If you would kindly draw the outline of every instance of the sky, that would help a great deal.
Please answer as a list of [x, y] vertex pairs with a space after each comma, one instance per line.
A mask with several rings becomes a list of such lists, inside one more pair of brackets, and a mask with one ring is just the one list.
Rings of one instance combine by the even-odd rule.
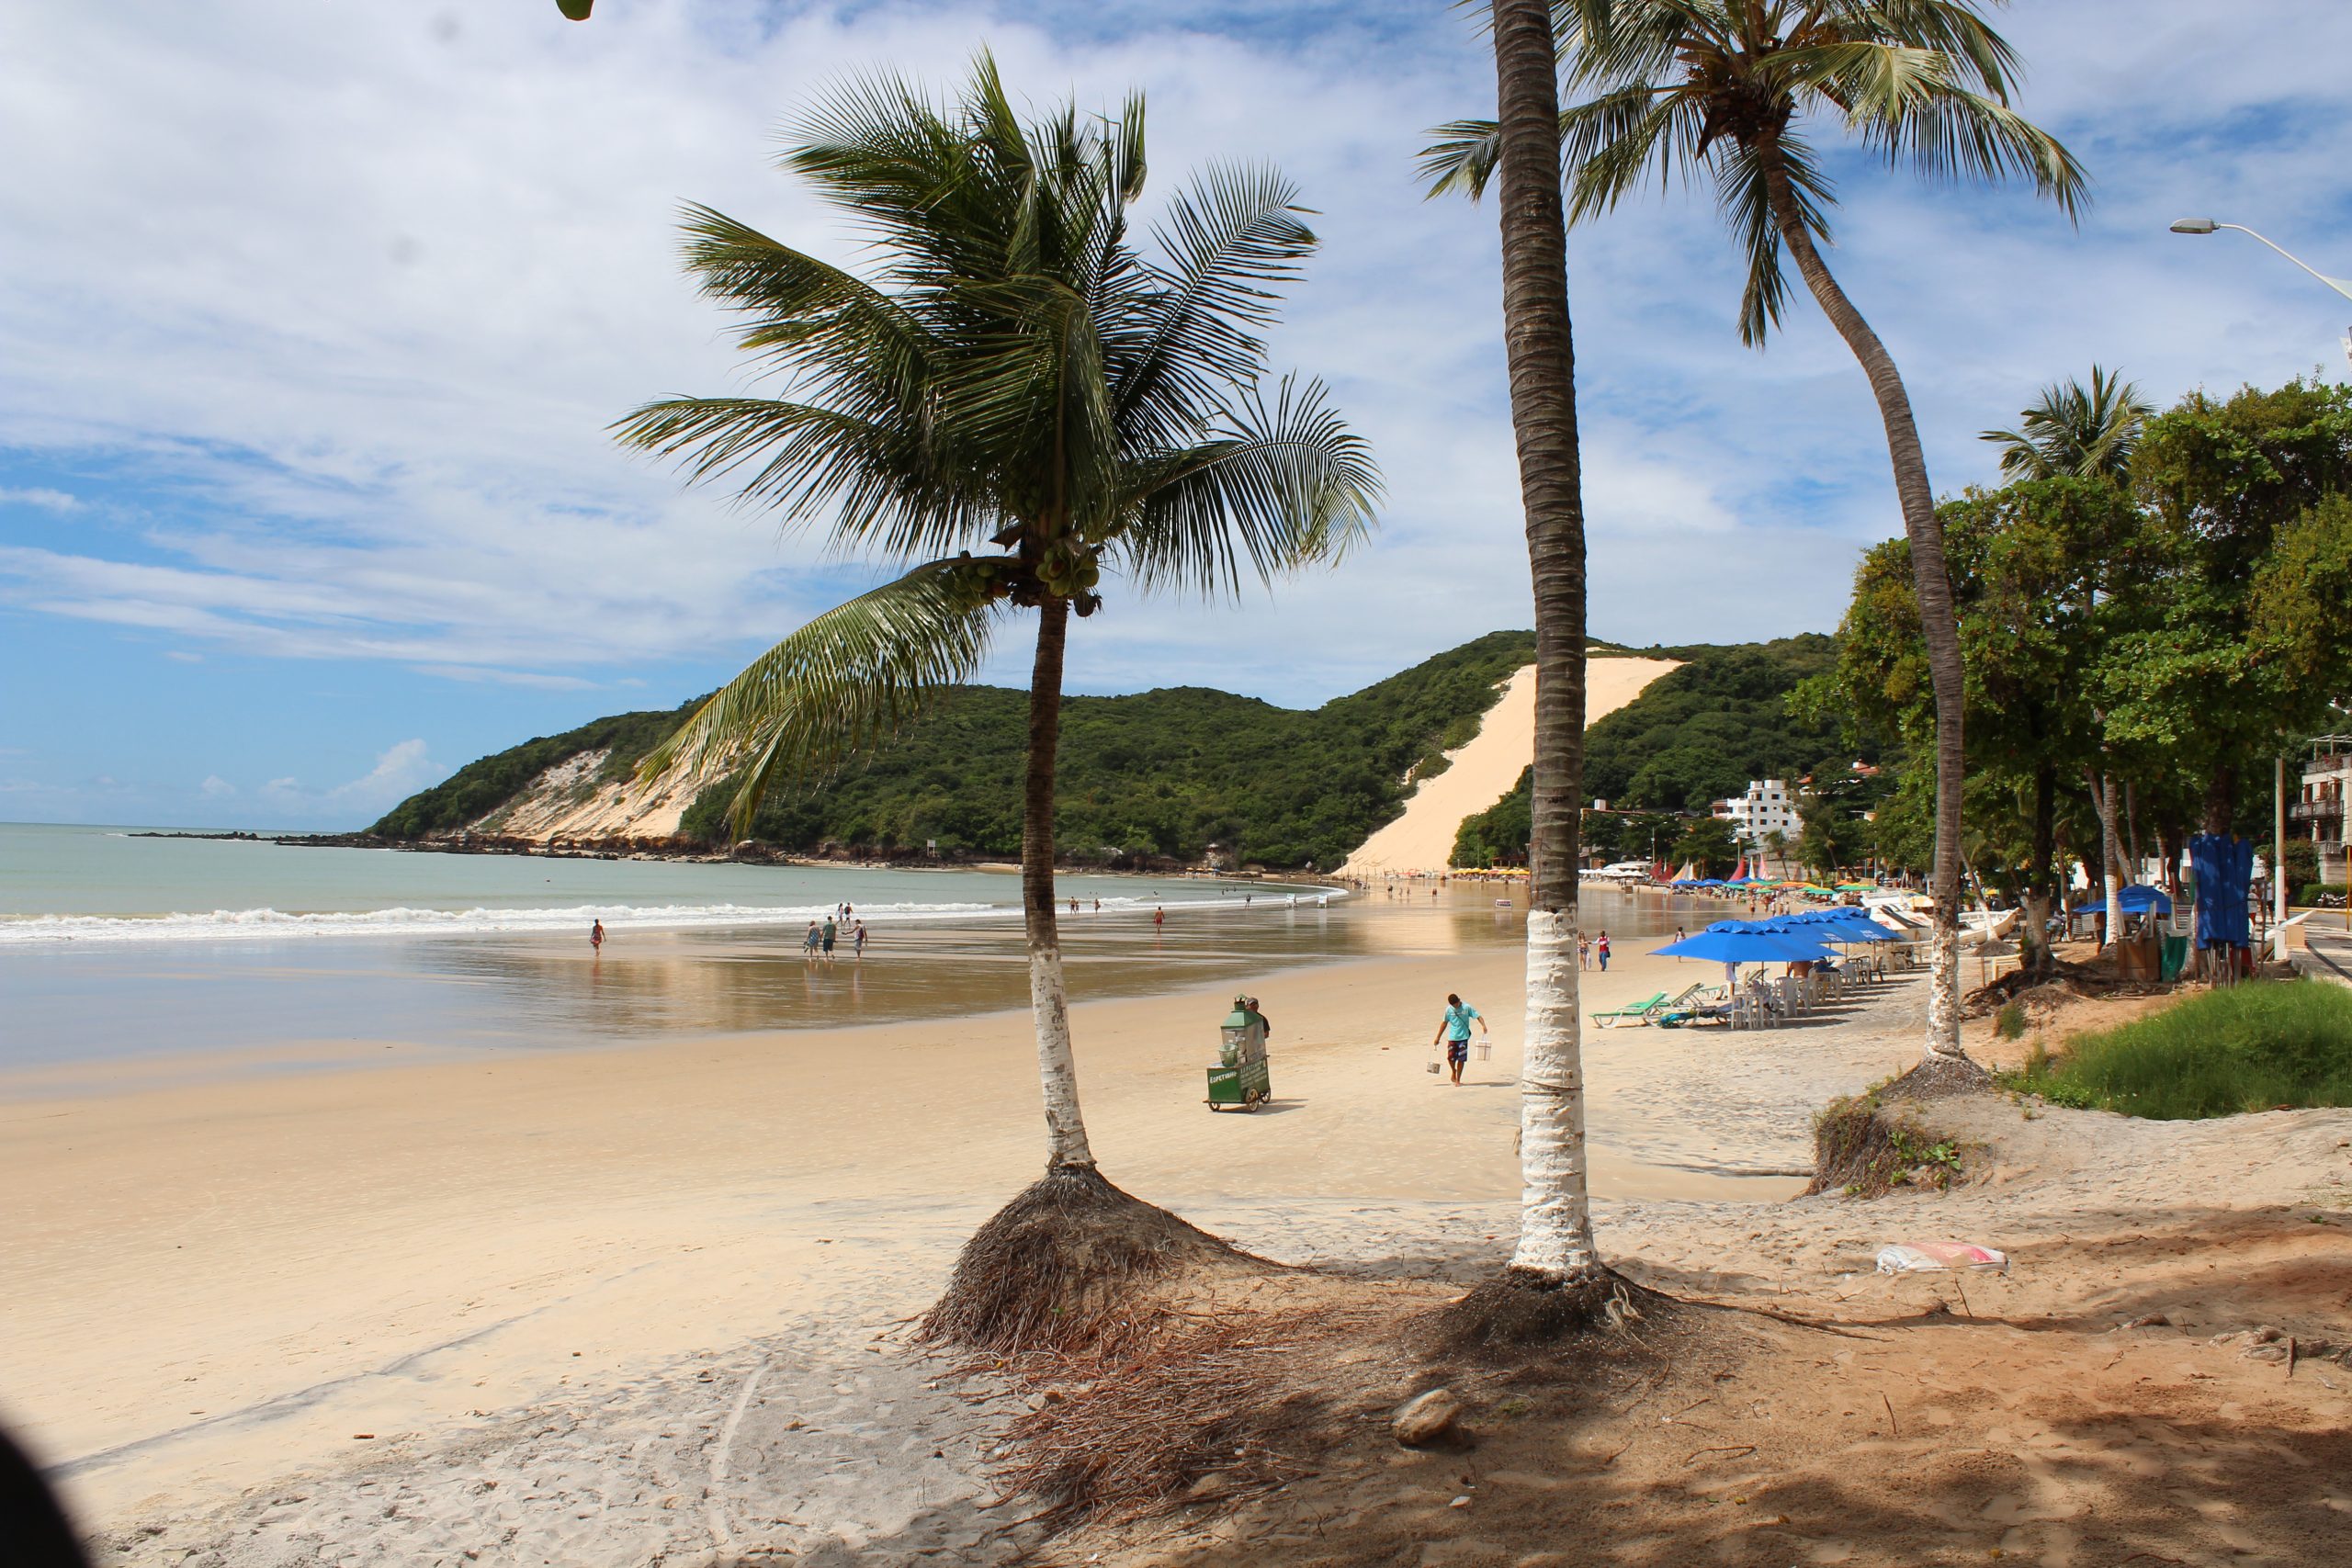
[[[770, 0], [606, 0], [580, 26], [542, 0], [323, 6], [313, 0], [113, 0], [102, 6], [0, 0], [0, 820], [351, 829], [482, 753], [623, 709], [671, 706], [711, 689], [800, 620], [875, 581], [876, 570], [616, 446], [606, 426], [649, 398], [746, 389], [744, 367], [677, 266], [677, 209], [697, 200], [831, 260], [858, 264], [857, 236], [775, 168], [781, 126], [847, 74], [888, 68], [945, 92], [985, 44], [1026, 99], [1112, 110], [1131, 89], [1148, 96], [1152, 201], [1203, 163], [1270, 161], [1304, 188], [1322, 245], [1272, 335], [1273, 367], [1323, 377], [1386, 478], [1378, 538], [1340, 568], [1219, 604], [1121, 594], [1073, 637], [1071, 689], [1103, 693], [1203, 683], [1309, 706], [1531, 614], [1503, 374], [1494, 208], [1424, 199], [1412, 172], [1428, 127], [1493, 109], [1492, 63], [1468, 14], [1443, 0], [809, 5]], [[2346, 368], [2346, 301], [2241, 234], [2170, 235], [2184, 214], [2249, 224], [2333, 275], [2352, 276], [2352, 120], [2341, 113], [2352, 8], [2335, 0], [2028, 0], [1998, 18], [2029, 66], [2018, 106], [2068, 142], [2096, 182], [2079, 225], [2023, 189], [1928, 185], [1848, 152], [1830, 160], [1842, 202], [1830, 262], [1905, 369], [1939, 493], [1995, 477], [1983, 429], [2007, 424], [2044, 383], [2109, 365], [2156, 400]], [[1737, 343], [1736, 251], [1704, 195], [1648, 194], [1570, 239], [1595, 636], [1634, 644], [1742, 640], [1835, 628], [1860, 549], [1899, 530], [1881, 428], [1859, 370], [1798, 286], [1787, 325], [1760, 354]], [[1022, 680], [1019, 635], [1001, 642], [988, 679]]]

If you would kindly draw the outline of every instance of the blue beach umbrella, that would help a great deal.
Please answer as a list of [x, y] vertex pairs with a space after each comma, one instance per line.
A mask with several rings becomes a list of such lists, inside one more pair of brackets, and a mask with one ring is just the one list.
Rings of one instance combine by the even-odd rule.
[[1818, 961], [1834, 955], [1815, 940], [1792, 932], [1772, 932], [1746, 929], [1725, 931], [1711, 927], [1692, 936], [1653, 951], [1657, 954], [1713, 961], [1733, 964]]

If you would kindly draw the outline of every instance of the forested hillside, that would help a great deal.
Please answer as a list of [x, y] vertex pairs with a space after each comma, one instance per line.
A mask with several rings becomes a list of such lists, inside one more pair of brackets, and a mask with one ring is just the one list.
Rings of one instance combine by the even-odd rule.
[[[1646, 649], [1639, 652], [1685, 661], [1588, 730], [1583, 797], [1607, 800], [1611, 808], [1654, 811], [1704, 810], [1711, 800], [1739, 793], [1751, 779], [1843, 773], [1855, 757], [1833, 720], [1801, 720], [1791, 715], [1786, 698], [1800, 682], [1835, 667], [1838, 649], [1833, 637], [1808, 634], [1760, 644]], [[1472, 864], [1524, 852], [1531, 818], [1528, 780], [1523, 776], [1517, 790], [1488, 811], [1464, 823], [1454, 863]]]
[[[1085, 863], [1146, 857], [1199, 860], [1213, 842], [1245, 863], [1329, 869], [1400, 809], [1413, 778], [1442, 765], [1442, 752], [1470, 739], [1505, 677], [1532, 660], [1532, 633], [1498, 632], [1305, 713], [1197, 686], [1065, 701], [1057, 838], [1065, 859]], [[935, 710], [870, 759], [815, 785], [775, 790], [754, 818], [752, 838], [784, 850], [918, 851], [933, 840], [943, 853], [1012, 857], [1018, 851], [1024, 694], [977, 685], [951, 691]], [[498, 808], [549, 766], [579, 752], [612, 746], [605, 773], [634, 763], [692, 708], [675, 714], [624, 715], [484, 759], [390, 812], [374, 830], [396, 839], [454, 831]], [[707, 842], [724, 841], [731, 781], [708, 786], [685, 813], [681, 833]]]
[[509, 802], [531, 785], [545, 770], [582, 753], [610, 750], [592, 782], [607, 783], [625, 779], [642, 758], [668, 737], [700, 705], [699, 698], [674, 710], [635, 712], [604, 717], [560, 735], [536, 739], [470, 763], [439, 784], [403, 800], [368, 830], [394, 840], [412, 840], [458, 832]]

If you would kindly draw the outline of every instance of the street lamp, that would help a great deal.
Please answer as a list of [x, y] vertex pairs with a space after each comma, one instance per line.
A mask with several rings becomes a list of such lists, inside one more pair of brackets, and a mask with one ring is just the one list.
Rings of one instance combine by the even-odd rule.
[[[2170, 231], [2182, 234], [2207, 235], [2221, 230], [2233, 230], [2248, 234], [2346, 299], [2352, 300], [2352, 280], [2333, 277], [2321, 273], [2265, 236], [2243, 225], [2218, 222], [2211, 218], [2187, 218], [2172, 222]], [[2352, 335], [2342, 340], [2348, 358], [2352, 358]]]

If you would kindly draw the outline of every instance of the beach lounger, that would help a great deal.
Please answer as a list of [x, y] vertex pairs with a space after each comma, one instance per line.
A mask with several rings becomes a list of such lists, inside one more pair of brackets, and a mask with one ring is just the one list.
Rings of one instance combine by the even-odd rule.
[[1659, 991], [1645, 1000], [1618, 1009], [1597, 1011], [1589, 1015], [1595, 1027], [1613, 1027], [1627, 1020], [1644, 1022], [1651, 1012], [1667, 1003], [1667, 992]]

